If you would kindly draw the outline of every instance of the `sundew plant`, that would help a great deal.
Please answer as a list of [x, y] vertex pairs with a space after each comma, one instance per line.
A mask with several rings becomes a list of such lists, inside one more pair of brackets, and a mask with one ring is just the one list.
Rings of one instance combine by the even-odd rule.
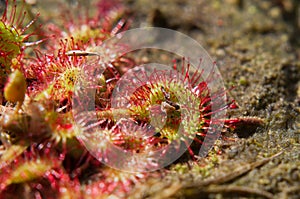
[[[115, 59], [104, 65], [97, 49], [107, 40], [128, 29], [132, 18], [126, 16], [126, 11], [119, 1], [100, 0], [93, 5], [93, 12], [84, 14], [79, 17], [74, 14], [86, 8], [80, 7], [72, 11], [65, 5], [58, 9], [57, 19], [48, 20], [32, 13], [28, 1], [6, 0], [0, 23], [0, 164], [0, 198], [74, 198], [127, 198], [138, 185], [147, 183], [153, 178], [163, 178], [177, 162], [155, 171], [147, 172], [147, 168], [154, 168], [158, 163], [157, 159], [143, 158], [144, 171], [129, 172], [110, 167], [102, 162], [112, 162], [116, 165], [130, 165], [134, 168], [136, 161], [132, 159], [120, 159], [112, 155], [111, 145], [126, 153], [137, 154], [150, 154], [160, 150], [163, 157], [168, 157], [167, 148], [172, 144], [174, 150], [184, 147], [187, 152], [182, 154], [178, 160], [181, 164], [194, 165], [201, 169], [212, 165], [208, 162], [200, 164], [197, 150], [205, 144], [205, 138], [209, 138], [208, 131], [214, 131], [210, 124], [222, 122], [221, 138], [227, 137], [223, 134], [229, 132], [241, 123], [264, 124], [261, 119], [229, 118], [221, 118], [217, 121], [212, 119], [213, 114], [237, 107], [234, 101], [226, 99], [228, 90], [224, 89], [212, 94], [208, 84], [214, 81], [213, 77], [203, 78], [203, 69], [193, 70], [187, 56], [178, 61], [171, 62], [169, 71], [157, 69], [146, 71], [135, 57], [119, 54], [111, 48], [102, 50]], [[86, 84], [81, 99], [76, 99], [76, 83], [84, 78], [88, 74], [93, 84]], [[92, 109], [82, 109], [81, 113], [76, 115], [76, 125], [74, 119], [74, 109], [81, 110], [77, 106], [83, 106], [93, 101]], [[206, 159], [216, 162], [219, 150], [212, 150]], [[112, 105], [113, 92], [117, 88], [123, 88], [119, 93], [120, 98], [115, 98]], [[225, 103], [214, 111], [213, 106], [219, 103], [218, 98], [225, 99]], [[82, 138], [87, 139], [95, 139], [90, 146], [86, 146]], [[100, 69], [101, 73], [91, 74], [90, 67]], [[90, 87], [94, 91], [92, 99], [88, 92]], [[136, 87], [131, 93], [124, 92]], [[90, 151], [97, 151], [96, 155]]]

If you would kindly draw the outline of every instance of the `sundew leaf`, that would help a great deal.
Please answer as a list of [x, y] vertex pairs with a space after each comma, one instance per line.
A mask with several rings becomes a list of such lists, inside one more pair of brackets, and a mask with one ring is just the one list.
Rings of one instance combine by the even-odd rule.
[[5, 176], [0, 177], [0, 179], [4, 177], [5, 179], [0, 181], [4, 181], [4, 185], [5, 187], [11, 184], [28, 182], [43, 176], [46, 172], [57, 166], [57, 162], [55, 162], [51, 159], [50, 158], [46, 158], [38, 159], [40, 158], [37, 159], [28, 161], [23, 163], [19, 163], [16, 167], [14, 166], [10, 169], [9, 170]]
[[12, 146], [8, 147], [0, 158], [0, 169], [1, 169], [9, 164], [18, 156], [25, 151], [25, 149], [29, 146], [25, 145], [10, 145]]
[[1, 37], [0, 35], [1, 41], [0, 39], [1, 47], [2, 51], [4, 52], [6, 56], [1, 56], [0, 61], [0, 63], [7, 67], [10, 63], [12, 59], [16, 57], [20, 52], [21, 54], [21, 48], [22, 44], [23, 36], [21, 36], [19, 31], [15, 28], [9, 24], [6, 24], [2, 21], [0, 21], [0, 25]]

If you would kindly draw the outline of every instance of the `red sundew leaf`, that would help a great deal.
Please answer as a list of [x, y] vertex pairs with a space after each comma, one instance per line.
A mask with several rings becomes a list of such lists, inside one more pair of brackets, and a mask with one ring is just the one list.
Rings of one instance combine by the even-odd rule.
[[89, 180], [85, 181], [82, 185], [83, 194], [84, 198], [105, 198], [108, 196], [114, 196], [117, 198], [123, 198], [127, 196], [133, 188], [133, 187], [137, 185], [146, 179], [150, 176], [154, 176], [156, 174], [144, 173], [130, 173], [117, 170], [107, 167], [103, 167], [100, 171], [89, 178]]
[[0, 158], [0, 169], [1, 169], [9, 164], [15, 160], [15, 158], [24, 152], [28, 146], [26, 145], [12, 145], [6, 149]]
[[[35, 35], [40, 34], [38, 30], [34, 30], [29, 33], [25, 33], [32, 25], [36, 20], [37, 16], [32, 20], [25, 25], [24, 24], [25, 19], [27, 18], [25, 10], [24, 1], [20, 5], [15, 1], [6, 1], [6, 7], [4, 12], [0, 20], [0, 44], [1, 48], [0, 55], [1, 53], [0, 62], [2, 66], [0, 72], [1, 77], [4, 73], [3, 74], [1, 70], [5, 70], [8, 74], [10, 72], [12, 67], [21, 68], [23, 64], [21, 59], [24, 55], [24, 50], [29, 44], [25, 42], [32, 36]], [[33, 42], [37, 44], [40, 42]], [[16, 59], [19, 61], [12, 61]]]
[[42, 177], [37, 178], [30, 181], [19, 183], [15, 183], [11, 184], [4, 189], [0, 193], [0, 198], [16, 198], [16, 196], [19, 198], [50, 198], [73, 199], [81, 199], [83, 198], [81, 193], [80, 184], [77, 179], [70, 179], [69, 175], [62, 169], [51, 169], [45, 173]]
[[2, 189], [12, 184], [28, 182], [43, 176], [45, 173], [53, 168], [58, 166], [60, 163], [58, 160], [54, 161], [53, 158], [48, 157], [46, 158], [39, 158], [27, 161], [25, 160], [19, 160], [21, 161], [16, 164], [18, 165], [9, 165], [8, 167], [4, 168], [0, 174], [1, 189]]

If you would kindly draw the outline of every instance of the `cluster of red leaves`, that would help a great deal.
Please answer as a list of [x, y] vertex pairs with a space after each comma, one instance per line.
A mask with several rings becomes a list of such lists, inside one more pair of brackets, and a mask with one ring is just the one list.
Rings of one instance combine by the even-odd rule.
[[[26, 15], [25, 9], [14, 1], [6, 0], [6, 8], [0, 23], [4, 24], [7, 30], [20, 37], [19, 42], [9, 41], [1, 46], [1, 59], [11, 58], [7, 65], [1, 64], [1, 81], [3, 80], [1, 90], [1, 99], [5, 82], [4, 77], [17, 68], [23, 72], [27, 83], [27, 92], [25, 101], [20, 111], [14, 111], [9, 107], [9, 103], [1, 100], [1, 126], [0, 187], [0, 198], [12, 198], [17, 195], [23, 198], [103, 198], [113, 194], [124, 197], [140, 179], [145, 178], [146, 174], [130, 174], [108, 168], [95, 160], [76, 138], [71, 110], [72, 106], [71, 100], [75, 82], [83, 64], [87, 61], [86, 52], [91, 52], [94, 47], [101, 45], [103, 41], [128, 27], [122, 17], [124, 10], [119, 2], [102, 0], [94, 6], [94, 16], [82, 15], [78, 18], [71, 12], [62, 14], [63, 20], [63, 27], [46, 21], [38, 32], [47, 33], [39, 36], [43, 38], [43, 45], [36, 45], [32, 51], [24, 51], [26, 41], [32, 33], [24, 35], [25, 30], [36, 20], [31, 21], [27, 26], [23, 27], [23, 21]], [[99, 95], [103, 98], [109, 99], [114, 79], [118, 73], [117, 69], [105, 70], [104, 87]], [[1, 32], [0, 36], [1, 42], [10, 39]], [[126, 64], [126, 58], [122, 58], [116, 65]], [[100, 106], [104, 108], [108, 102], [99, 100]], [[10, 46], [17, 46], [16, 53], [9, 49], [15, 50]], [[12, 67], [12, 61], [18, 64]], [[10, 11], [10, 17], [6, 17]], [[99, 176], [99, 178], [92, 177], [90, 176]], [[7, 46], [11, 48], [3, 48]]]

